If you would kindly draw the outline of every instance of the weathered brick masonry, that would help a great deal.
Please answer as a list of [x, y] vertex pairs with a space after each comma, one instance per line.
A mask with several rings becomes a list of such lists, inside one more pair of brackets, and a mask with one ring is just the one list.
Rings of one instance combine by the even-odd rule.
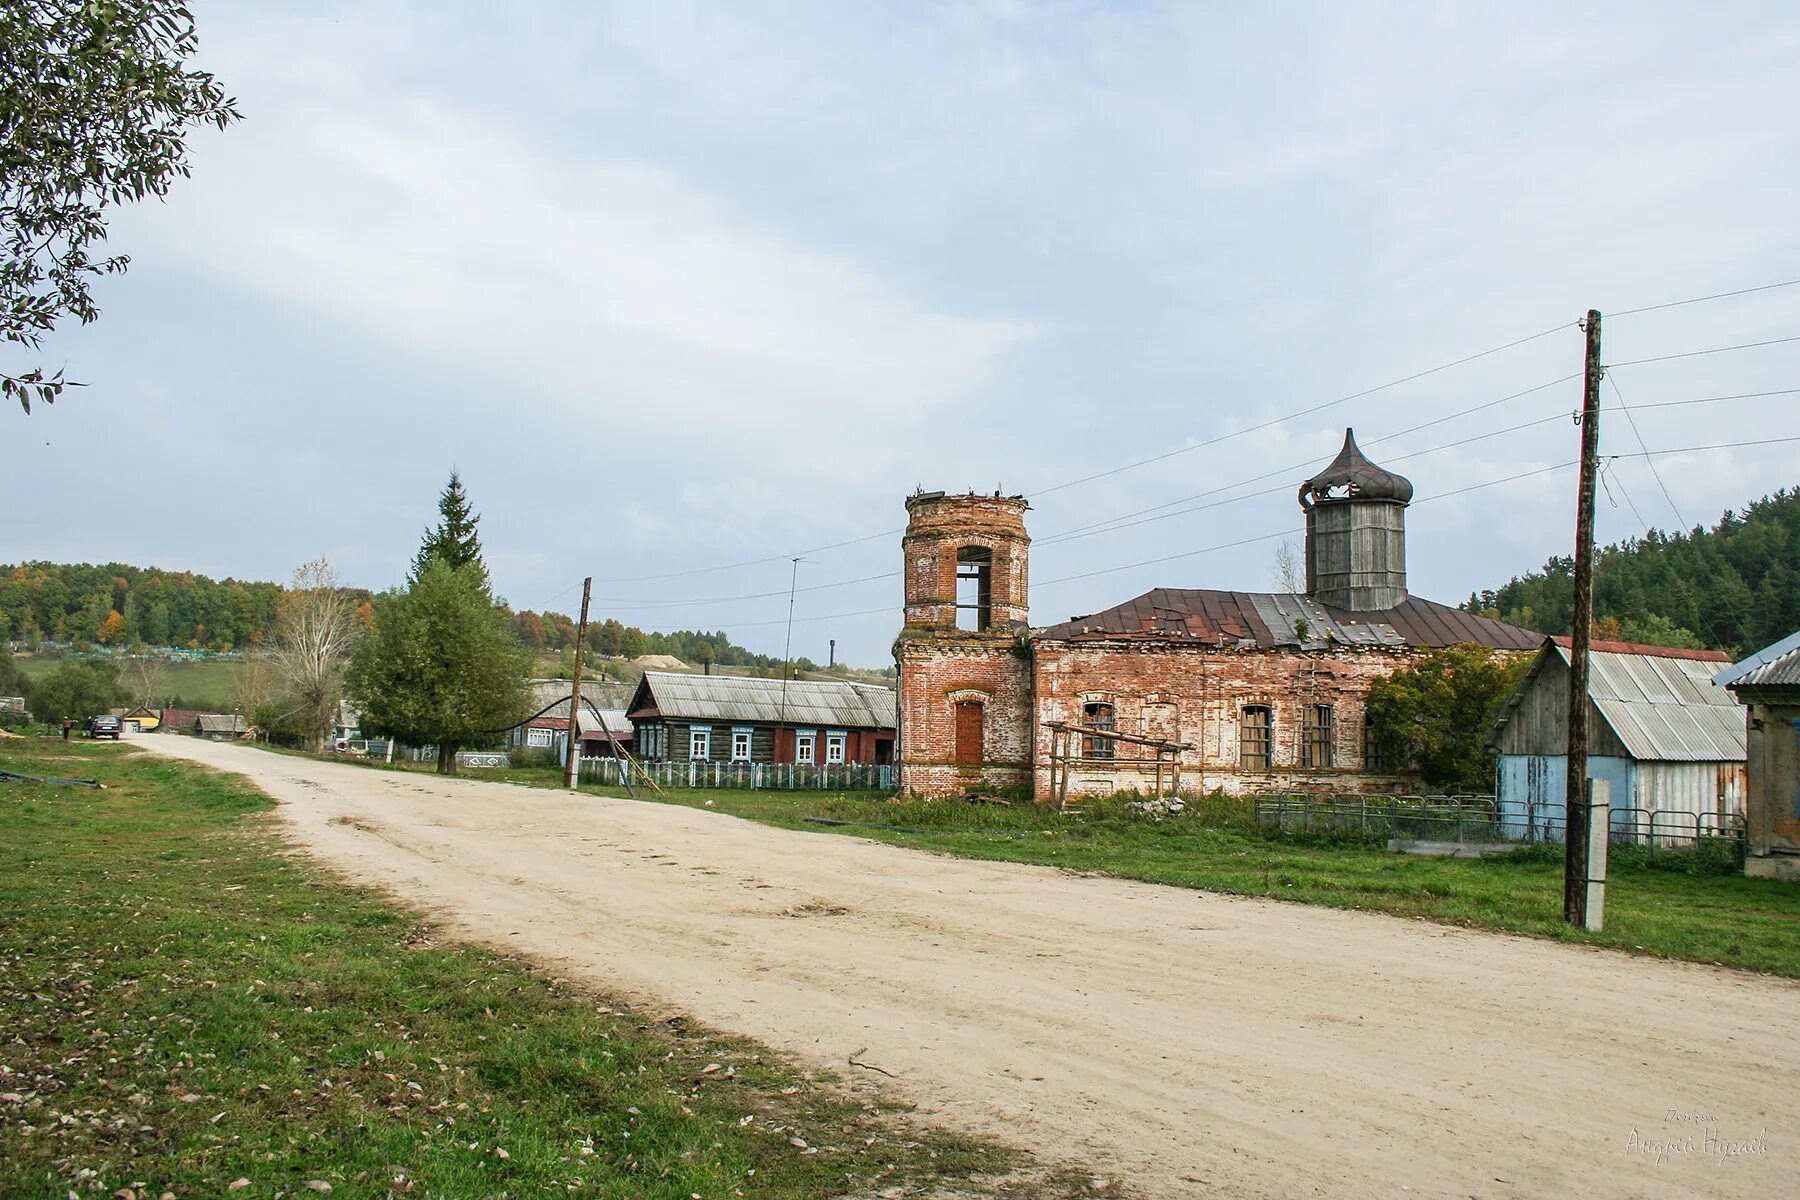
[[[1386, 790], [1403, 784], [1401, 777], [1366, 769], [1364, 703], [1370, 684], [1417, 657], [1417, 652], [1394, 648], [1311, 654], [1287, 650], [1237, 650], [1198, 645], [1063, 642], [1035, 641], [1035, 793], [1049, 796], [1051, 741], [1044, 722], [1084, 723], [1088, 704], [1110, 704], [1118, 731], [1188, 743], [1192, 748], [1179, 754], [1184, 789], [1248, 792], [1301, 789]], [[1149, 754], [1119, 742], [1116, 761], [1079, 763], [1071, 769], [1071, 793], [1107, 794], [1122, 789], [1150, 789], [1157, 775], [1152, 765], [1133, 766], [1122, 760]], [[1270, 766], [1266, 771], [1241, 768], [1242, 714], [1247, 705], [1270, 709]], [[1307, 708], [1332, 708], [1330, 767], [1303, 767], [1303, 736]]]
[[[953, 794], [975, 788], [1015, 787], [1029, 783], [1031, 771], [1031, 669], [1027, 642], [1028, 544], [1023, 518], [1026, 503], [1018, 497], [928, 494], [908, 499], [909, 525], [903, 540], [906, 625], [895, 646], [900, 674], [900, 728], [901, 788], [927, 795]], [[986, 565], [985, 579], [970, 578], [973, 609], [961, 610], [971, 628], [958, 628], [958, 565], [974, 571]], [[978, 713], [978, 754], [969, 754], [970, 712]], [[958, 707], [963, 711], [964, 758], [975, 761], [958, 761]]]
[[1365, 703], [1371, 684], [1435, 648], [1471, 642], [1509, 653], [1529, 653], [1540, 641], [1534, 633], [1407, 594], [1403, 514], [1413, 491], [1409, 482], [1368, 462], [1348, 432], [1342, 453], [1299, 489], [1307, 524], [1308, 591], [1294, 594], [1158, 589], [1108, 610], [1035, 631], [1028, 628], [1028, 551], [1023, 498], [932, 493], [909, 497], [905, 557], [906, 626], [899, 638], [901, 787], [927, 796], [1027, 784], [1040, 799], [1050, 797], [1052, 741], [1045, 722], [1101, 728], [1080, 742], [1069, 775], [1072, 794], [1153, 786], [1156, 769], [1128, 761], [1151, 756], [1142, 748], [1104, 738], [1103, 729], [1181, 742], [1182, 788], [1252, 792], [1299, 789], [1390, 790], [1409, 782], [1379, 768], [1366, 744]]

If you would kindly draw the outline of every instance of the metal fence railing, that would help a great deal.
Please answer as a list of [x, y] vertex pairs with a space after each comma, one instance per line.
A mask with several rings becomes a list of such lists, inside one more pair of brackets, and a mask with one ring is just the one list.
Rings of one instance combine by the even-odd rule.
[[[1523, 810], [1499, 807], [1492, 796], [1329, 796], [1271, 796], [1254, 801], [1255, 824], [1290, 833], [1345, 836], [1368, 840], [1392, 839], [1459, 843], [1561, 844], [1565, 818], [1562, 808], [1527, 805]], [[1713, 814], [1612, 807], [1609, 840], [1612, 845], [1640, 845], [1652, 849], [1694, 845], [1706, 838], [1743, 838], [1742, 818]]]
[[582, 757], [580, 764], [580, 781], [619, 786], [627, 770], [634, 785], [647, 779], [663, 788], [872, 791], [892, 791], [895, 785], [893, 764], [826, 764], [686, 762], [632, 763], [613, 757]]

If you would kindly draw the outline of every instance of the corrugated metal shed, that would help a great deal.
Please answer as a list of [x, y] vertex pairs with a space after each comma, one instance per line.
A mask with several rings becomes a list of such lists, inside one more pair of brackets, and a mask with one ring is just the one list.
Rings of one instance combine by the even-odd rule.
[[[1323, 605], [1309, 595], [1290, 593], [1250, 593], [1204, 589], [1156, 589], [1116, 607], [1037, 631], [1037, 638], [1068, 641], [1146, 639], [1205, 643], [1240, 649], [1267, 649], [1298, 646], [1310, 650], [1332, 645], [1438, 648], [1466, 642], [1514, 651], [1535, 649], [1543, 639], [1537, 633], [1414, 596], [1395, 608], [1373, 612], [1352, 613]], [[1306, 639], [1300, 639], [1298, 621], [1306, 621]]]
[[[1746, 735], [1744, 710], [1729, 693], [1712, 685], [1712, 674], [1726, 656], [1718, 653], [1600, 642], [1590, 654], [1589, 695], [1599, 715], [1632, 759], [1642, 762], [1744, 762]], [[1545, 676], [1543, 657], [1539, 659], [1497, 722], [1493, 741], [1498, 742], [1507, 724], [1521, 711], [1521, 699], [1536, 687], [1552, 685], [1557, 680]], [[1566, 668], [1571, 660], [1567, 638], [1552, 639], [1545, 650]], [[1518, 747], [1516, 752], [1561, 753], [1560, 738], [1557, 746]]]
[[733, 676], [646, 672], [631, 706], [634, 715], [651, 706], [661, 717], [682, 720], [765, 722], [864, 729], [891, 729], [897, 725], [897, 697], [894, 690], [875, 685], [835, 681], [788, 681], [784, 692], [782, 680]]
[[1721, 687], [1800, 687], [1800, 631], [1761, 650], [1713, 677], [1713, 683]]

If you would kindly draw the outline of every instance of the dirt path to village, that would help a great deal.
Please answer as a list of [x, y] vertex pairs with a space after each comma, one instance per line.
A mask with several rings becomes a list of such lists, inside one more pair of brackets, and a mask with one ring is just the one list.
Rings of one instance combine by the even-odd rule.
[[[952, 860], [838, 836], [781, 831], [701, 811], [314, 762], [179, 737], [144, 737], [141, 746], [246, 774], [276, 798], [296, 838], [352, 877], [388, 887], [471, 937], [551, 962], [559, 973], [765, 1041], [906, 1098], [948, 1123], [996, 1135], [1153, 1197], [1769, 1197], [1791, 1193], [1800, 1158], [1800, 987], [1788, 982], [1389, 918], [1075, 876], [1044, 868]], [[1765, 1153], [1707, 1158], [1708, 1138], [1740, 1143], [1762, 1134]], [[1667, 1158], [1632, 1147], [1671, 1141]]]

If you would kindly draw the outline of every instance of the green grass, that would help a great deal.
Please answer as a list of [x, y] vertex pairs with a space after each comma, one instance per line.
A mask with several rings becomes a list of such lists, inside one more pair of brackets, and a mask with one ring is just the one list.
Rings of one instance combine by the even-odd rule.
[[106, 790], [0, 783], [0, 1195], [274, 1195], [397, 1196], [811, 1197], [849, 1194], [1070, 1195], [1081, 1178], [1033, 1175], [1019, 1154], [915, 1125], [888, 1108], [853, 1099], [831, 1080], [809, 1076], [767, 1049], [680, 1022], [655, 1020], [494, 953], [454, 943], [400, 905], [347, 885], [280, 843], [265, 815], [271, 802], [240, 779], [110, 746], [42, 738], [0, 742], [0, 767], [35, 774], [100, 778]]
[[[162, 668], [166, 679], [165, 691], [170, 695], [177, 697], [188, 707], [206, 710], [230, 711], [233, 701], [236, 669], [239, 664], [229, 661], [199, 660], [165, 663]], [[53, 671], [64, 659], [29, 656], [14, 660], [28, 678], [35, 680]], [[110, 664], [115, 660], [102, 659]]]

